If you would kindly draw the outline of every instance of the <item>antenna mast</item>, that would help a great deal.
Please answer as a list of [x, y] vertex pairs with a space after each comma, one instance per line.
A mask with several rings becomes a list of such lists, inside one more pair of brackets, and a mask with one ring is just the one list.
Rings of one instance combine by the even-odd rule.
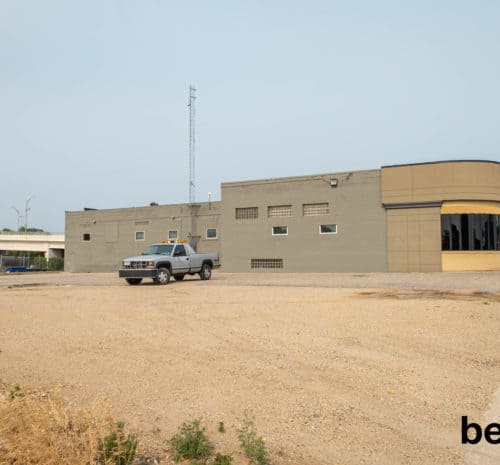
[[190, 85], [189, 92], [189, 101], [188, 105], [189, 109], [189, 203], [192, 204], [195, 202], [195, 110], [196, 88], [192, 85]]
[[199, 237], [196, 232], [196, 218], [198, 205], [195, 204], [195, 110], [196, 88], [192, 85], [190, 85], [189, 92], [189, 101], [188, 105], [189, 109], [189, 203], [191, 222], [191, 230], [189, 234], [190, 240], [190, 245], [196, 250], [197, 243]]

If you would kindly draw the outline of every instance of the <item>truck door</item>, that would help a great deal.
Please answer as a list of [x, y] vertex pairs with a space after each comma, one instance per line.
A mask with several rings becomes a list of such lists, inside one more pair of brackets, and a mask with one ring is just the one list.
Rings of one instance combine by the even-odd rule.
[[190, 268], [190, 257], [187, 253], [185, 248], [183, 244], [178, 244], [175, 248], [172, 257], [172, 270], [174, 274], [179, 273], [185, 273], [189, 272]]

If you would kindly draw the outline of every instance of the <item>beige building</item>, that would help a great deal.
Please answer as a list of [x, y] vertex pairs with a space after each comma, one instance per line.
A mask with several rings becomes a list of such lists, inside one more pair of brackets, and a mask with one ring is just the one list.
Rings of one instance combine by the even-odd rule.
[[111, 271], [118, 270], [123, 258], [140, 254], [150, 244], [166, 240], [183, 239], [190, 238], [198, 251], [202, 252], [207, 251], [220, 252], [220, 202], [198, 203], [192, 207], [186, 204], [168, 205], [102, 210], [89, 210], [74, 212], [66, 212], [66, 220], [65, 233], [66, 241], [65, 270], [72, 272]]
[[230, 272], [268, 271], [301, 272], [441, 271], [456, 270], [500, 270], [500, 163], [489, 161], [449, 161], [408, 165], [388, 166], [381, 169], [240, 182], [222, 183], [220, 202], [155, 206], [106, 210], [92, 210], [66, 213], [66, 271], [109, 271], [118, 269], [122, 258], [140, 253], [148, 244], [167, 239], [189, 239], [199, 251], [213, 251], [221, 254], [222, 270]]
[[222, 256], [225, 269], [241, 272], [256, 269], [277, 269], [294, 272], [387, 271], [386, 248], [386, 229], [385, 212], [380, 201], [380, 170], [347, 172], [309, 176], [222, 184]]

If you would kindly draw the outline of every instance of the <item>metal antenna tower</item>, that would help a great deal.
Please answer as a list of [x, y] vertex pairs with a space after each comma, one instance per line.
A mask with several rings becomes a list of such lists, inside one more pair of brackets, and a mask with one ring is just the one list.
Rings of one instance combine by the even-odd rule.
[[195, 110], [196, 88], [192, 85], [190, 85], [189, 92], [189, 101], [188, 105], [189, 109], [189, 203], [192, 204], [195, 202]]
[[196, 218], [199, 205], [195, 204], [195, 110], [196, 88], [192, 85], [190, 85], [189, 92], [189, 101], [188, 105], [189, 109], [189, 203], [191, 222], [191, 230], [189, 234], [190, 240], [190, 245], [196, 250], [197, 243], [199, 238], [196, 231]]

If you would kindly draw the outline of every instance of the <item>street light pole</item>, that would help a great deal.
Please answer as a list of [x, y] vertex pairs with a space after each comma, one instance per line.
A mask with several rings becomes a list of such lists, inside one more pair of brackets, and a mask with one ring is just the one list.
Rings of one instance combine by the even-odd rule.
[[17, 215], [17, 223], [18, 227], [17, 231], [18, 233], [20, 229], [23, 216], [21, 215], [19, 210], [16, 207], [12, 206], [11, 207], [14, 211], [15, 209], [15, 211]]
[[29, 233], [28, 232], [28, 213], [30, 210], [28, 206], [29, 206], [29, 202], [31, 201], [34, 196], [35, 195], [31, 195], [26, 199], [25, 206], [25, 234]]

